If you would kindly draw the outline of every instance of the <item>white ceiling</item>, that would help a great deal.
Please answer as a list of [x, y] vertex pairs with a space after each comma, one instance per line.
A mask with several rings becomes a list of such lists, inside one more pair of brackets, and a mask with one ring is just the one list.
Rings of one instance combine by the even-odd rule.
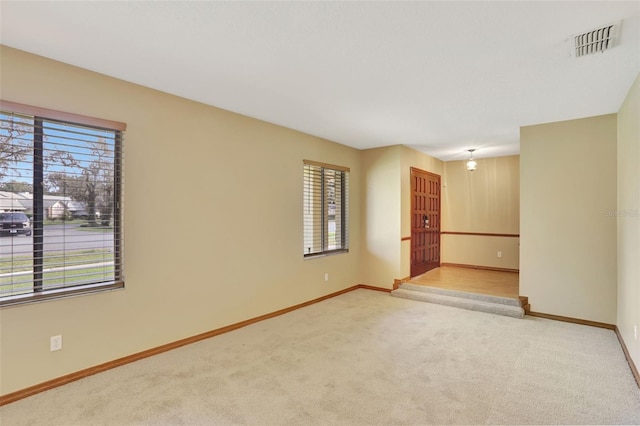
[[[476, 158], [518, 154], [520, 126], [617, 112], [640, 68], [640, 2], [591, 1], [587, 2], [226, 2], [189, 1], [159, 2], [55, 2], [1, 1], [0, 6], [0, 43], [16, 48], [284, 126], [361, 149], [398, 144], [404, 144], [446, 161], [466, 158], [468, 148], [477, 148]], [[623, 18], [619, 46], [604, 53], [577, 59], [570, 58], [568, 37]]]

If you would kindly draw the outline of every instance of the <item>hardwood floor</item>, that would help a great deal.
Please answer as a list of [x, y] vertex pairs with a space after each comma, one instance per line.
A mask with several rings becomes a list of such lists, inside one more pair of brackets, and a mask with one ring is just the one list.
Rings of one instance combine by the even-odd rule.
[[488, 295], [512, 298], [519, 298], [519, 273], [515, 272], [507, 272], [448, 266], [444, 266], [432, 270], [411, 279], [410, 282], [414, 284]]

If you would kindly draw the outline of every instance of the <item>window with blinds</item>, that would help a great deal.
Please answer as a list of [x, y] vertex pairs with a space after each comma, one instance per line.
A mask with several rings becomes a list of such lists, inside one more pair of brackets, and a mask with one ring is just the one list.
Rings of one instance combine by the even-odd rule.
[[121, 201], [122, 183], [122, 141], [125, 124], [64, 113], [2, 101], [0, 105], [0, 305], [21, 303], [123, 286]]
[[348, 252], [349, 173], [349, 168], [325, 164], [312, 161], [304, 160], [304, 205], [303, 209], [304, 223], [304, 243], [303, 252], [305, 257], [323, 254], [344, 252]]

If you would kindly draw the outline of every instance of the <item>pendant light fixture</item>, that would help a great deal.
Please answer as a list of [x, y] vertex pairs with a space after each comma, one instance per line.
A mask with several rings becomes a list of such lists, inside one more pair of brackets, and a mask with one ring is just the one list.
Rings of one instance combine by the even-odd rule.
[[474, 159], [473, 161], [473, 151], [474, 153], [475, 149], [470, 149], [468, 150], [470, 153], [470, 157], [466, 165], [468, 171], [475, 171], [477, 167], [477, 163]]

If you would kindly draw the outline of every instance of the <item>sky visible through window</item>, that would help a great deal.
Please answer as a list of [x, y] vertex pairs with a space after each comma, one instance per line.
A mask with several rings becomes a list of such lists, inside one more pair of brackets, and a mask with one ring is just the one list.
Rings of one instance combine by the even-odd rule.
[[[60, 172], [75, 176], [81, 176], [84, 170], [90, 169], [93, 162], [98, 161], [107, 161], [107, 154], [112, 151], [115, 144], [115, 131], [92, 128], [47, 120], [43, 122], [45, 172], [53, 173]], [[0, 113], [0, 138], [1, 166], [0, 185], [11, 181], [22, 182], [30, 185], [33, 181], [33, 142], [34, 120], [29, 117]], [[45, 181], [45, 194], [48, 188]]]

